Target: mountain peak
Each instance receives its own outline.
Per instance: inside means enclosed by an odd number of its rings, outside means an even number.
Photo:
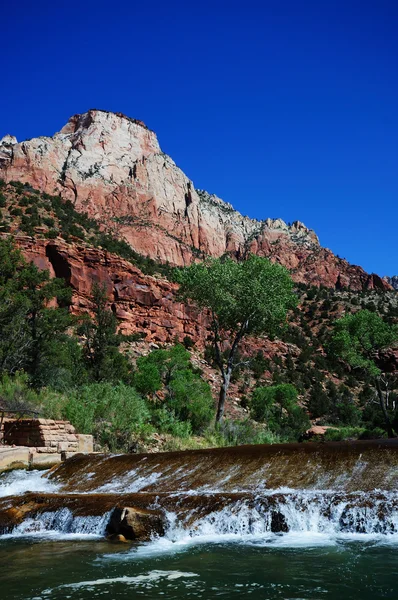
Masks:
[[[117,119],[121,119],[150,131],[149,129],[143,121],[129,117],[122,113],[93,108],[84,113],[78,113],[70,117],[67,123],[61,131],[62,133],[66,129],[82,127],[87,129],[94,122],[103,122],[108,119],[112,119],[114,123],[117,123]]]
[[[0,145],[0,176],[7,181],[18,180],[50,194],[59,194],[65,199],[72,201],[77,211],[84,212],[101,222],[103,228],[117,234],[137,252],[155,260],[181,266],[206,256],[220,256],[226,253],[238,258],[251,253],[269,257],[290,269],[295,280],[316,285],[351,287],[355,289],[378,285],[379,279],[371,278],[359,267],[354,267],[320,246],[316,234],[299,221],[289,225],[280,219],[255,220],[242,215],[228,203],[215,196],[195,188],[192,182],[160,148],[156,135],[141,122],[119,113],[94,109],[81,114],[73,115],[62,129],[52,137],[39,137],[19,143],[8,135]]]

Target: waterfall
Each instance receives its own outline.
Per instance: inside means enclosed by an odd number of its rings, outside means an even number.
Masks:
[[[287,536],[323,536],[323,540],[348,536],[364,539],[374,535],[398,542],[398,443],[387,441],[374,443],[315,444],[268,446],[251,446],[212,450],[166,453],[154,455],[76,456],[48,474],[15,472],[0,478],[0,533],[6,535],[103,536],[114,531],[110,525],[112,516],[117,509],[121,523],[127,511],[139,519],[140,534],[132,533],[132,540],[148,539],[147,532],[141,532],[153,518],[163,523],[156,533],[150,532],[154,539],[161,534],[169,543],[192,542],[210,539],[238,539],[247,541]]]
[[[63,537],[73,535],[77,537],[101,537],[105,535],[106,529],[109,519],[109,513],[99,516],[75,516],[67,507],[53,512],[47,511],[37,515],[33,518],[28,518],[12,529],[10,533],[4,535],[4,537],[22,537],[34,535],[37,536],[45,536],[50,533],[54,534],[58,537]]]

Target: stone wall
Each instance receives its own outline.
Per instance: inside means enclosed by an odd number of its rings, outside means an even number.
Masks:
[[[4,425],[4,441],[6,445],[24,446],[32,448],[36,448],[36,452],[43,453],[78,452],[79,440],[74,427],[68,421],[62,421],[46,419],[22,419],[17,421],[7,421]]]
[[[8,418],[4,420],[0,434],[0,472],[16,468],[49,468],[78,453],[93,453],[93,435],[78,434],[70,422],[46,419],[23,419],[17,420]]]

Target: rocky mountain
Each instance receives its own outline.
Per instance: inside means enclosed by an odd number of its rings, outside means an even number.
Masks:
[[[390,277],[386,277],[384,278],[387,282],[390,285],[396,290],[398,290],[398,276],[397,275]]]
[[[328,249],[322,248],[315,233],[298,221],[289,226],[280,219],[259,221],[243,216],[230,205],[217,197],[195,188],[192,182],[160,148],[156,135],[141,122],[120,114],[90,109],[87,113],[73,116],[63,128],[52,137],[40,137],[18,143],[15,137],[8,135],[0,141],[0,177],[7,182],[20,181],[48,194],[57,195],[72,202],[76,210],[100,222],[103,228],[125,240],[135,252],[161,262],[180,266],[206,256],[220,256],[227,252],[239,258],[250,252],[269,257],[290,269],[295,281],[341,289],[346,287],[354,290],[375,289],[391,289],[389,283],[336,256]]]

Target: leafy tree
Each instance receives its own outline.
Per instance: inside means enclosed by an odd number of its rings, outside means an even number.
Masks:
[[[153,396],[156,395],[157,404],[162,403],[162,409],[158,417],[165,421],[164,410],[169,411],[173,421],[178,420],[190,422],[194,431],[198,431],[209,422],[213,414],[213,402],[209,385],[201,379],[199,375],[193,371],[189,353],[180,343],[168,350],[158,349],[144,357],[139,358],[137,362],[137,370],[133,377],[134,384],[139,391]],[[161,396],[155,393],[164,388]]]
[[[193,370],[189,353],[180,343],[167,350],[163,349],[155,350],[146,356],[137,359],[137,369],[133,378],[134,385],[140,392],[156,398],[156,405],[161,407],[155,409],[155,421],[161,422],[164,430],[170,423],[169,429],[176,432],[176,421],[189,422],[194,432],[198,432],[209,423],[214,414],[213,401],[209,384],[205,381]],[[164,393],[160,395],[155,394],[162,389]]]
[[[389,379],[379,366],[378,355],[380,351],[389,347],[398,340],[398,326],[388,324],[377,314],[368,310],[361,310],[354,314],[346,316],[336,321],[333,334],[329,348],[329,352],[336,355],[349,364],[352,368],[363,370],[373,381],[380,408],[383,414],[386,430],[389,437],[395,437],[394,429],[398,434],[398,427],[394,425],[396,408],[389,387]]]
[[[41,271],[32,263],[27,263],[20,252],[15,247],[12,239],[0,240],[0,372],[11,374],[23,369],[29,374],[34,385],[39,386],[45,384],[45,371],[51,371],[51,365],[58,360],[58,351],[68,338],[67,331],[73,322],[67,308],[70,299],[71,291],[65,285],[63,280],[50,278],[48,271]]]
[[[325,392],[321,384],[316,381],[311,387],[307,405],[308,410],[313,418],[317,418],[326,415],[330,413],[331,404],[330,400],[328,396]]]
[[[285,321],[288,309],[295,306],[296,298],[292,291],[293,283],[287,269],[258,256],[251,255],[246,261],[236,262],[230,259],[215,259],[200,263],[195,263],[188,267],[177,271],[176,278],[180,285],[180,298],[184,301],[191,301],[200,309],[207,309],[210,313],[216,362],[221,374],[221,382],[216,421],[220,422],[223,418],[225,403],[233,370],[240,366],[235,361],[238,346],[245,336],[253,334],[275,335]],[[222,348],[227,340],[229,348],[227,358],[223,356]]]
[[[207,425],[214,416],[214,404],[210,388],[207,382],[202,379],[191,370],[179,371],[170,382],[168,389],[168,405],[175,413],[180,420],[190,422],[194,432],[198,432]]]
[[[309,419],[305,412],[297,403],[297,390],[292,384],[280,384],[278,385],[263,387],[257,387],[252,394],[251,403],[251,413],[253,418],[260,422],[265,422],[270,430],[275,433],[282,435],[287,439],[298,439],[309,427]]]
[[[95,381],[128,381],[130,376],[130,369],[127,358],[118,351],[123,337],[117,334],[117,320],[111,310],[107,308],[107,296],[105,287],[95,283],[93,287],[92,292],[94,307],[94,319],[85,318],[79,329],[79,333],[85,337],[83,352],[88,371],[91,377]]]

